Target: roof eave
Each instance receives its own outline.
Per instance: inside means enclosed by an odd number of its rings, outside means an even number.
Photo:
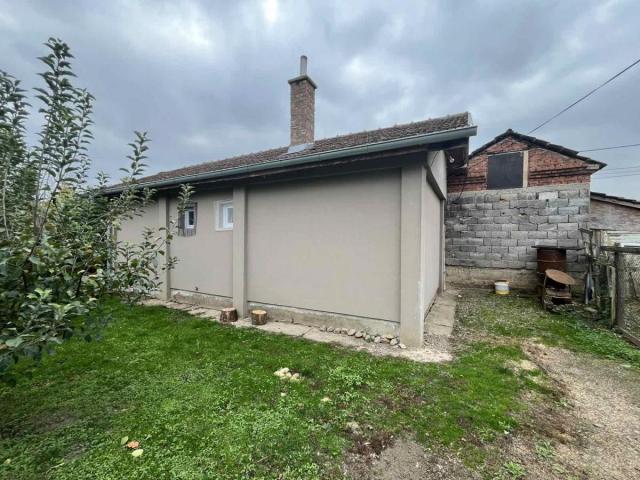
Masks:
[[[315,162],[370,153],[374,153],[402,148],[463,139],[477,134],[477,126],[469,125],[464,127],[448,130],[377,142],[312,154],[299,156],[292,158],[283,158],[266,162],[222,169],[215,171],[147,182],[137,183],[138,188],[152,188],[165,187],[198,181],[202,181],[255,171],[266,170]],[[124,189],[123,185],[104,188],[103,193],[108,194],[119,193]]]

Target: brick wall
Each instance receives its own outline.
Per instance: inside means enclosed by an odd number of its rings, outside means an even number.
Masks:
[[[556,185],[582,183],[589,184],[592,170],[588,170],[589,165],[585,162],[553,151],[538,147],[531,147],[527,143],[511,138],[505,138],[469,160],[466,175],[455,176],[449,177],[448,191],[452,192],[486,190],[486,182],[488,155],[521,151],[527,151],[528,159],[528,186]]]
[[[481,190],[448,194],[446,225],[446,264],[450,266],[510,269],[523,269],[535,271],[537,250],[531,247],[538,245],[577,247],[581,246],[580,228],[587,228],[589,221],[589,183],[557,184],[505,190]],[[582,258],[577,251],[568,251],[568,272],[583,272]]]
[[[636,208],[600,201],[596,199],[591,199],[591,223],[592,227],[614,230],[636,232],[640,232],[640,208]]]

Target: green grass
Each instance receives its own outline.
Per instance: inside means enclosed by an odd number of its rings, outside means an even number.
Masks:
[[[460,449],[468,463],[482,463],[483,455],[478,439],[491,439],[517,426],[513,415],[522,407],[518,399],[522,389],[536,388],[532,381],[505,368],[507,361],[522,358],[521,348],[476,344],[449,365],[421,364],[395,359],[381,358],[321,344],[215,324],[162,308],[116,306],[114,322],[105,329],[103,341],[90,343],[75,339],[60,347],[56,355],[45,358],[39,366],[23,363],[17,367],[18,386],[0,386],[0,402],[3,420],[0,429],[0,478],[38,479],[207,478],[341,478],[340,467],[344,449],[380,435],[407,432],[430,444]],[[301,383],[284,382],[272,374],[285,365],[303,376]],[[124,437],[139,441],[144,455],[135,459],[119,441]],[[359,422],[365,438],[354,438],[345,427],[348,421]]]
[[[15,370],[18,386],[0,385],[0,479],[121,479],[125,478],[182,479],[291,479],[342,478],[341,465],[345,452],[392,434],[415,436],[422,444],[458,452],[468,466],[487,471],[489,456],[496,454],[497,439],[519,428],[517,420],[526,409],[523,393],[534,390],[543,395],[552,395],[536,377],[541,372],[516,372],[508,366],[524,358],[520,340],[530,337],[638,365],[639,353],[609,331],[592,329],[576,318],[543,313],[532,299],[500,298],[482,293],[464,293],[458,313],[464,329],[508,337],[514,341],[498,342],[487,339],[459,345],[457,360],[446,364],[420,364],[397,359],[383,358],[326,345],[208,322],[178,311],[114,304],[114,319],[99,342],[69,341],[38,365],[22,361]],[[281,381],[273,373],[283,366],[303,375],[300,383]],[[123,437],[139,441],[144,454],[137,459],[120,443]],[[350,433],[346,423],[355,421],[361,426],[362,435]]]
[[[548,345],[559,346],[578,352],[582,352],[621,361],[640,368],[640,350],[627,342],[614,332],[597,323],[590,322],[573,313],[554,314],[543,310],[538,299],[530,297],[520,297],[516,295],[504,296],[497,296],[491,293],[470,290],[465,292],[460,300],[458,311],[458,318],[463,328],[483,334],[490,334],[517,339],[534,338]]]

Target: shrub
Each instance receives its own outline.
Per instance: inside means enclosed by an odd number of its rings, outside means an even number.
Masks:
[[[124,177],[118,194],[107,196],[104,189],[111,180],[101,173],[93,185],[88,181],[91,162],[87,148],[92,139],[92,94],[72,85],[73,74],[69,47],[62,40],[50,38],[46,43],[49,53],[40,59],[46,67],[41,76],[45,86],[36,89],[43,123],[34,146],[28,145],[25,124],[29,115],[29,105],[19,80],[0,70],[0,377],[7,379],[8,368],[23,355],[38,359],[43,351],[80,331],[89,339],[92,332],[108,318],[99,301],[108,295],[120,295],[133,302],[158,288],[160,270],[174,266],[175,258],[159,261],[175,227],[173,221],[169,229],[146,229],[140,243],[132,244],[117,241],[115,233],[121,228],[122,222],[140,213],[151,200],[153,192],[139,187],[137,182],[144,171],[148,140],[146,133],[136,132]],[[192,189],[183,186],[181,194],[182,206],[188,199]]]

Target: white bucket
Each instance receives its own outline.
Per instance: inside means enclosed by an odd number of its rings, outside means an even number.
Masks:
[[[498,295],[508,295],[509,293],[509,282],[505,280],[502,280],[494,282],[495,292]]]

